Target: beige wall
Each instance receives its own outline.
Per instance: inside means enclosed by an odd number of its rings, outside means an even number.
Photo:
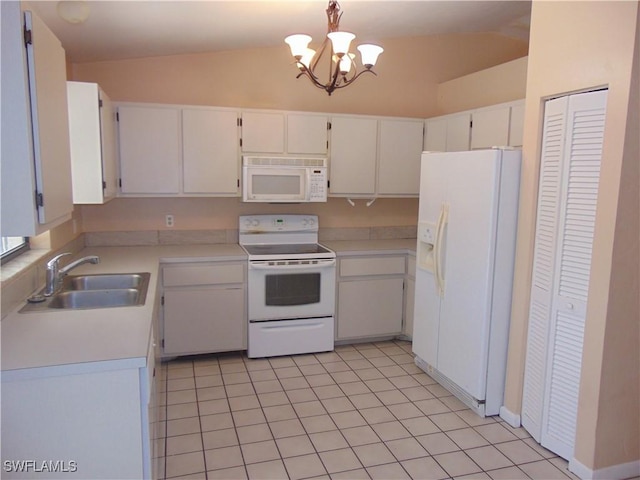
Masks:
[[[519,227],[505,404],[511,412],[517,413],[521,410],[524,363],[535,223],[543,101],[552,96],[604,86],[609,88],[603,155],[596,220],[589,298],[587,312],[575,451],[575,460],[594,470],[640,460],[640,406],[638,396],[639,365],[638,304],[637,287],[634,295],[625,293],[621,284],[629,280],[631,289],[638,281],[638,230],[637,226],[638,188],[637,169],[638,155],[637,92],[631,93],[632,67],[638,27],[638,2],[559,2],[533,1],[527,87]],[[629,107],[637,111],[628,124]],[[637,89],[637,69],[633,83]],[[634,211],[636,219],[628,222]]]
[[[524,57],[438,84],[437,92],[437,105],[439,114],[453,113],[516,100],[524,99],[526,94],[526,84],[528,57]]]
[[[436,114],[436,93],[438,83],[527,55],[527,43],[495,34],[464,34],[425,37],[386,39],[381,43],[385,49],[376,68],[378,76],[363,76],[353,85],[330,96],[313,86],[304,78],[296,79],[297,70],[292,63],[287,46],[249,50],[161,57],[97,63],[75,64],[72,68],[74,80],[97,82],[114,101],[126,101],[223,106],[398,116],[426,118]],[[83,232],[164,229],[164,214],[175,214],[176,229],[201,229],[236,228],[238,215],[248,213],[299,212],[318,213],[322,227],[402,226],[416,224],[418,199],[381,199],[368,208],[360,200],[351,208],[344,199],[331,199],[323,205],[276,206],[243,204],[236,199],[117,199],[103,206],[79,206]]]
[[[484,33],[386,39],[380,42],[385,49],[375,69],[378,76],[364,75],[354,85],[335,92],[330,97],[322,90],[313,87],[307,79],[295,79],[298,72],[284,42],[281,47],[149,58],[73,65],[73,80],[98,82],[112,100],[275,109],[419,117],[425,118],[436,114],[436,90],[439,83],[527,55],[527,43],[496,34]]]

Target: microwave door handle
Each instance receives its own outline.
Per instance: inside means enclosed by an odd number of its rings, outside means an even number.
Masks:
[[[305,183],[304,187],[305,197],[305,201],[309,202],[311,194],[310,195],[311,185],[311,171],[310,169],[306,169],[305,174]]]
[[[331,267],[336,265],[336,259],[329,260],[320,262],[313,264],[304,264],[282,265],[272,265],[261,263],[249,263],[249,268],[256,270],[298,270],[302,269],[323,268]]]

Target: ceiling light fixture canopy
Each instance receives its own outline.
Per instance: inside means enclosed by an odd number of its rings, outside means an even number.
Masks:
[[[345,87],[351,84],[364,73],[376,74],[372,69],[375,65],[378,57],[383,51],[382,47],[371,44],[362,44],[356,47],[359,51],[364,69],[358,72],[355,63],[355,54],[349,52],[350,44],[355,37],[353,33],[339,31],[339,22],[342,15],[338,1],[334,0],[329,0],[326,12],[328,20],[328,33],[317,52],[307,47],[312,39],[308,34],[294,34],[285,38],[285,42],[290,46],[291,52],[300,71],[296,78],[306,75],[316,87],[324,89],[330,96],[334,90]],[[328,81],[323,83],[316,72],[316,67],[325,51],[329,51],[329,60]]]

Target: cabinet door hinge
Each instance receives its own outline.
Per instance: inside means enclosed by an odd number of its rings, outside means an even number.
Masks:
[[[165,298],[163,295],[161,298],[161,305],[164,306],[165,302]]]
[[[25,26],[24,29],[24,38],[25,46],[33,44],[32,43],[32,31],[30,30]]]
[[[103,180],[102,185],[103,190],[105,190],[107,188],[107,184],[105,180],[104,182]]]
[[[242,127],[242,119],[240,116],[237,120],[237,125],[238,127]]]
[[[239,189],[240,185],[240,179],[237,179],[237,186]]]
[[[165,340],[163,339],[162,338],[161,343],[162,348],[164,348],[165,344]]]
[[[474,121],[470,120],[470,128],[474,127],[473,126],[473,122]]]
[[[120,177],[118,180],[118,184],[121,189],[122,187],[122,180]]]
[[[330,180],[327,180],[327,188],[330,189]]]
[[[116,121],[119,122],[119,112],[116,112]]]
[[[327,122],[327,130],[331,130],[332,126],[331,122]]]
[[[241,148],[243,144],[242,139],[241,137],[239,140],[239,145]]]
[[[43,207],[44,205],[44,203],[43,194],[37,191],[35,192],[35,196],[36,206],[39,207]]]
[[[103,106],[103,100],[101,99],[99,99],[99,108],[102,108]]]

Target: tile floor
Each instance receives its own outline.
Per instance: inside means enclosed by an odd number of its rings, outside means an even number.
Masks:
[[[212,355],[182,358],[166,364],[166,391],[161,394],[166,404],[166,443],[161,464],[166,478],[213,479],[440,479],[457,478],[492,479],[560,479],[575,478],[567,469],[567,462],[539,446],[524,429],[513,429],[498,417],[480,418],[414,365],[410,342],[390,341],[336,347],[335,352],[253,360],[239,354]]]

